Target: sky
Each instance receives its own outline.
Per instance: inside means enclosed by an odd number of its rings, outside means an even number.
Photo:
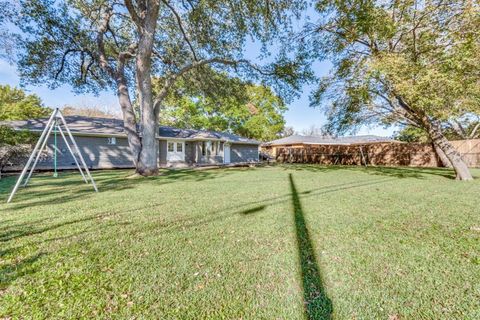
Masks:
[[[81,107],[95,108],[115,114],[120,115],[120,108],[115,93],[106,91],[101,92],[97,95],[89,94],[76,95],[70,86],[66,85],[52,90],[45,86],[27,86],[23,88],[29,93],[33,93],[39,96],[47,107],[62,107],[66,105]],[[293,127],[298,133],[313,126],[320,127],[326,123],[326,118],[321,109],[309,107],[309,95],[315,88],[314,84],[304,86],[299,97],[288,104],[288,110],[284,115],[286,121],[286,125]],[[4,85],[19,86],[20,80],[15,66],[5,60],[0,58],[0,84]],[[371,134],[383,136],[391,136],[395,130],[391,128],[385,129],[380,126],[375,127],[363,127],[355,134]],[[245,56],[254,62],[260,54],[260,46],[250,41],[245,48]],[[330,61],[316,62],[312,67],[316,75],[320,77],[329,73],[331,66]],[[314,16],[313,10],[306,11],[306,15]],[[297,21],[299,28],[305,21],[301,19]]]

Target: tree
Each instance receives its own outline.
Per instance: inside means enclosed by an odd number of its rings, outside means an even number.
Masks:
[[[301,134],[305,136],[323,136],[327,135],[327,132],[325,132],[324,128],[320,127],[315,126],[317,125],[312,124],[310,127],[301,131]]]
[[[283,129],[285,122],[283,115],[287,108],[282,99],[273,93],[271,89],[262,85],[255,85],[210,69],[203,70],[211,74],[202,82],[190,81],[180,81],[173,87],[160,112],[160,124],[185,128],[221,131],[226,131],[262,141],[268,141],[276,138]],[[215,82],[216,86],[204,83],[209,80]],[[208,86],[216,89],[208,91]]]
[[[77,107],[65,105],[61,110],[63,115],[66,116],[71,116],[73,115],[89,117],[115,118],[115,115],[107,111],[104,111],[98,108],[92,107],[93,108],[81,107]]]
[[[191,1],[147,0],[125,1],[101,0],[22,0],[21,11],[14,22],[25,34],[21,56],[18,64],[21,78],[31,84],[47,83],[53,87],[63,83],[71,84],[77,92],[96,91],[111,88],[116,91],[123,116],[124,126],[138,173],[146,176],[157,174],[157,134],[159,113],[172,87],[178,79],[199,76],[198,70],[206,66],[237,73],[242,76],[262,78],[284,93],[289,88],[298,88],[301,77],[296,76],[300,71],[302,64],[285,56],[278,57],[277,62],[260,67],[244,59],[244,46],[247,39],[252,38],[263,44],[264,54],[268,44],[289,30],[290,21],[303,9],[304,1],[276,0],[270,1],[240,0],[221,1],[213,0]],[[137,119],[132,103],[134,90],[141,113],[141,119]],[[152,78],[162,79],[161,89],[153,95]],[[137,132],[137,122],[141,123],[141,132]]]
[[[0,85],[0,120],[21,120],[33,118],[41,118],[49,115],[53,111],[49,108],[44,107],[39,97],[33,94],[28,95],[22,90],[17,88],[13,88],[8,85]]]
[[[399,131],[394,133],[394,138],[397,140],[405,142],[429,143],[431,142],[431,141],[428,135],[425,131],[420,128],[412,126],[406,126]]]
[[[11,128],[6,126],[0,126],[0,178],[1,178],[3,169],[8,165],[17,164],[17,165],[24,161],[28,153],[32,151],[31,146],[35,142],[35,137],[29,132],[18,132]]]
[[[447,130],[446,134],[449,139],[475,139],[480,137],[480,115],[471,114],[467,114],[459,118],[449,120],[446,124]]]
[[[51,113],[51,109],[44,107],[39,97],[35,95],[27,95],[23,90],[11,87],[7,85],[5,86],[0,85],[0,120],[21,120],[35,118],[41,118],[47,116]],[[16,131],[8,126],[0,125],[0,177],[5,166],[15,164],[20,164],[25,158],[31,150],[31,145],[36,141],[35,137],[32,133],[24,131]]]
[[[322,16],[319,22],[308,26],[305,35],[319,57],[332,57],[335,66],[332,74],[322,80],[311,101],[314,106],[322,105],[325,100],[332,101],[327,107],[329,119],[329,129],[333,131],[344,131],[366,123],[398,124],[415,126],[424,130],[435,145],[443,151],[455,170],[457,179],[470,180],[472,176],[460,155],[448,141],[442,130],[442,122],[469,112],[479,113],[480,89],[478,82],[480,51],[478,32],[480,25],[479,7],[469,0],[452,2],[434,0],[422,2],[413,1],[355,1],[334,0],[330,1],[318,1],[316,7]]]
[[[280,133],[279,137],[281,138],[291,136],[295,134],[295,129],[291,126],[286,126],[282,132]]]

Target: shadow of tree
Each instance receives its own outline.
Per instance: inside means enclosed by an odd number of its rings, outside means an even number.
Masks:
[[[362,167],[362,166],[335,165],[329,166],[310,164],[281,164],[280,166],[287,170],[318,172],[332,172],[342,170],[346,170],[365,173],[375,175],[380,175],[398,178],[408,178],[425,179],[425,175],[433,175],[455,180],[455,175],[453,170],[444,168],[433,168],[411,167],[397,167],[375,166]]]
[[[328,297],[325,290],[319,266],[318,267],[315,251],[313,247],[309,232],[304,216],[304,214],[298,193],[291,172],[289,177],[292,205],[293,203],[295,225],[299,260],[301,271],[305,318],[308,319],[331,319],[331,315],[333,310],[333,306],[331,301]]]
[[[9,205],[9,209],[21,209],[27,207],[50,205],[55,202],[65,202],[91,196],[93,192],[91,184],[85,184],[78,173],[69,172],[61,174],[60,178],[52,178],[48,175],[44,173],[35,178],[40,180],[33,179],[33,184],[19,190],[15,196],[13,203]],[[124,190],[134,188],[140,184],[162,185],[179,181],[187,181],[198,182],[221,177],[234,172],[230,169],[193,170],[195,169],[172,169],[170,170],[163,170],[161,174],[155,177],[143,178],[145,177],[131,178],[134,172],[132,169],[126,172],[113,170],[91,172],[94,178],[100,193],[104,192]],[[17,176],[11,176],[0,181],[0,197],[7,198],[16,180]],[[39,188],[52,188],[49,191],[39,190]],[[72,189],[75,185],[76,189]]]
[[[35,273],[37,269],[34,266],[35,262],[45,255],[44,253],[38,253],[34,255],[19,261],[15,259],[13,263],[7,263],[0,266],[0,289],[4,289],[11,283],[17,279],[23,276]]]

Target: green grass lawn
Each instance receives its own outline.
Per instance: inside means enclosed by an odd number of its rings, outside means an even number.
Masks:
[[[33,177],[31,187],[20,190],[10,205],[4,203],[14,183],[14,176],[0,181],[0,318],[63,318],[254,319],[480,319],[480,170],[472,170],[477,180],[464,183],[453,180],[451,171],[439,169],[292,166],[191,171],[187,170],[169,171],[155,178],[126,179],[133,171],[97,171],[93,173],[101,192],[95,195],[76,173],[63,173],[56,179],[46,174]]]

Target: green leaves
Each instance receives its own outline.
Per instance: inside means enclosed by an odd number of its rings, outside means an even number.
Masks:
[[[448,3],[441,1],[429,1],[420,5],[412,0],[379,2],[375,1],[318,1],[316,7],[322,16],[313,29],[317,31],[310,41],[313,50],[319,50],[318,57],[330,57],[334,63],[334,69],[328,80],[324,79],[312,96],[311,102],[313,106],[323,105],[329,116],[330,126],[338,131],[353,130],[359,125],[372,123],[393,124],[421,124],[419,119],[426,116],[430,119],[443,121],[453,117],[460,117],[467,113],[480,113],[480,87],[478,83],[480,71],[480,42],[475,30],[480,28],[480,10],[467,1]]]
[[[33,94],[27,96],[23,90],[11,87],[7,85],[4,86],[0,85],[0,120],[21,120],[33,118],[39,118],[47,116],[51,113],[51,109],[44,107],[39,97]]]
[[[223,73],[216,72],[210,68],[204,68],[201,73],[204,77],[208,73],[208,80],[200,76],[196,78],[192,76],[179,81],[166,100],[160,113],[160,124],[178,127],[231,132],[247,137],[264,141],[273,140],[283,130],[285,122],[283,115],[287,108],[282,99],[273,93],[270,88],[249,83]]]

